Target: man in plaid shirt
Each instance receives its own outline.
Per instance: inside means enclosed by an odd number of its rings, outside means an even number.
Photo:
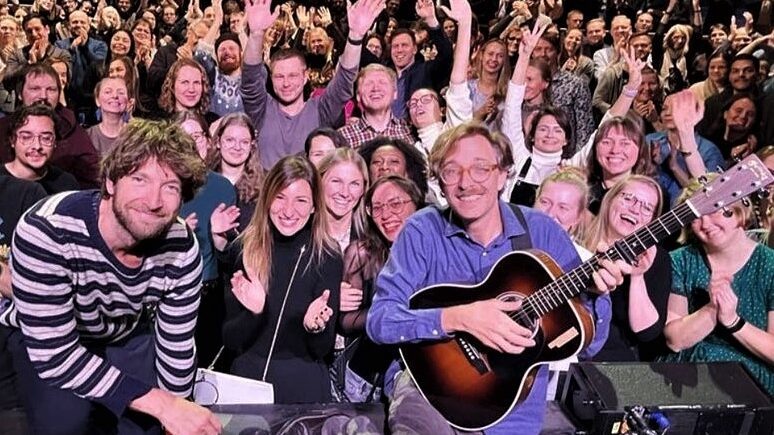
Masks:
[[[395,118],[392,114],[391,106],[398,96],[397,89],[397,77],[394,70],[379,64],[370,64],[362,69],[359,73],[356,81],[357,91],[357,98],[362,110],[362,117],[338,130],[355,150],[365,143],[378,137],[385,137],[402,140],[412,145],[417,139],[414,135],[407,120]]]

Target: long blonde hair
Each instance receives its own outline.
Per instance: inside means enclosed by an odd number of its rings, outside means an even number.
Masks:
[[[321,179],[324,178],[325,174],[334,167],[342,163],[352,163],[358,168],[363,178],[363,193],[352,211],[352,226],[355,231],[355,239],[361,237],[365,234],[367,226],[366,215],[364,203],[364,196],[369,187],[369,172],[365,161],[356,151],[351,148],[337,148],[326,156],[319,164],[319,171]]]
[[[602,200],[599,212],[592,222],[586,236],[584,246],[588,249],[594,252],[599,242],[609,238],[609,231],[610,225],[609,212],[612,202],[625,187],[637,182],[650,186],[656,191],[658,199],[655,214],[651,217],[651,221],[659,217],[663,208],[662,199],[662,191],[658,182],[651,177],[643,175],[630,175],[615,184],[607,193]]]
[[[320,178],[315,168],[305,157],[294,155],[285,157],[275,164],[266,176],[264,187],[260,192],[253,217],[245,230],[241,235],[243,247],[242,258],[246,269],[251,278],[259,280],[268,291],[270,284],[273,245],[271,232],[273,224],[270,217],[271,204],[279,193],[295,181],[303,180],[309,183],[312,192],[313,208],[311,216],[311,240],[312,246],[308,247],[312,255],[307,267],[313,262],[319,264],[325,254],[338,253],[339,248],[335,240],[328,235],[327,226],[328,213],[325,206]]]

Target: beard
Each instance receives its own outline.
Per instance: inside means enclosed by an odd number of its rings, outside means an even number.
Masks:
[[[153,226],[145,227],[131,220],[127,215],[125,207],[120,207],[117,202],[115,196],[112,197],[112,210],[118,222],[132,237],[135,241],[139,242],[156,239],[166,234],[174,221],[177,213],[172,214],[172,218],[165,222],[161,222]]]
[[[221,61],[217,62],[220,69],[224,74],[228,75],[240,68],[241,62],[240,58],[235,60]]]

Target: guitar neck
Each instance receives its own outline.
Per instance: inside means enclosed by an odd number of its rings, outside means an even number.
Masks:
[[[592,273],[600,268],[600,260],[605,259],[613,261],[622,260],[631,264],[641,254],[651,247],[679,231],[699,216],[692,208],[690,201],[686,201],[649,224],[623,239],[617,241],[606,251],[595,255],[590,259],[524,299],[521,311],[534,318],[541,317],[579,294],[593,284]]]

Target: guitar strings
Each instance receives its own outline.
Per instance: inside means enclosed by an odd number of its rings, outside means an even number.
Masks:
[[[607,251],[600,253],[524,299],[522,303],[521,309],[511,314],[511,319],[527,322],[536,317],[541,317],[587,288],[592,279],[592,273],[600,268],[599,261],[603,258],[613,261],[632,259],[661,240],[679,230],[697,217],[688,204],[684,203],[662,215],[656,220],[611,246]],[[622,249],[628,249],[628,256]]]

